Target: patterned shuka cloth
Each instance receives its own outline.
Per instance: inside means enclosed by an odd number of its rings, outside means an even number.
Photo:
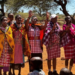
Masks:
[[[31,51],[31,53],[42,53],[41,45],[40,36],[40,30],[36,25],[36,28],[34,28],[31,26],[29,26],[28,36],[30,45]],[[36,37],[38,37],[37,41],[36,38]]]
[[[69,36],[70,38],[70,43],[68,43],[68,44],[64,46],[65,58],[66,59],[74,59],[75,57],[75,37],[74,39],[75,31],[75,25],[73,24],[71,24],[70,32],[68,32],[66,38]],[[64,31],[67,25],[65,23],[63,26],[63,29]],[[67,39],[65,42],[66,44]],[[68,40],[69,40],[69,39],[68,38]]]
[[[9,37],[5,37],[8,35],[4,35],[4,37],[2,37],[4,42],[2,42],[3,47],[3,48],[0,59],[0,66],[7,67],[11,66],[10,65],[10,61],[11,61],[9,50],[11,53],[12,51],[13,53],[12,48],[9,47],[11,47],[9,43],[7,38]],[[2,27],[0,27],[0,29],[4,34],[8,31],[9,27],[6,27],[6,29]],[[13,40],[9,41],[12,43],[11,41]],[[1,45],[0,46],[2,49]],[[2,39],[0,40],[2,41]],[[1,33],[1,32],[0,31],[0,33]],[[13,44],[13,46],[14,46],[14,45]]]
[[[52,30],[53,24],[52,22],[49,22],[47,25],[44,36],[43,41],[43,42],[46,47],[48,56],[48,60],[50,60],[54,58],[60,57],[60,38],[59,33],[61,29],[60,28],[58,24],[56,23],[57,26],[53,33],[50,35],[50,31]]]
[[[22,46],[23,47],[22,50],[24,55],[28,56],[30,58],[31,57],[31,53],[30,53],[30,46],[29,46],[28,37],[27,37],[27,33],[26,34],[25,25],[23,23],[22,26],[18,29],[17,25],[16,25],[16,23],[15,23],[11,25],[12,30],[15,36],[17,35],[18,36],[18,34],[15,35],[15,33],[14,32],[16,32],[19,33],[21,35],[22,34],[23,39],[21,38],[20,39],[22,39],[22,42],[24,42],[24,44],[23,44],[21,42]],[[19,30],[17,31],[17,30]],[[16,37],[15,37],[16,38]],[[23,40],[24,39],[24,40]]]
[[[18,29],[17,31],[14,31],[13,33],[15,44],[15,51],[14,58],[15,56],[14,60],[15,58],[14,62],[15,64],[19,64],[23,63],[23,54],[22,41],[22,36],[21,31],[20,33]]]
[[[7,40],[6,36],[4,40],[4,45],[2,46],[4,46],[2,54],[1,53],[0,64],[2,66],[6,66],[4,67],[10,66],[10,54],[8,52],[9,48],[10,48],[7,41]]]

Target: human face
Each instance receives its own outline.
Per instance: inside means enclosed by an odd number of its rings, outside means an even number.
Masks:
[[[16,23],[19,24],[20,24],[22,20],[21,16],[18,16],[16,19]]]
[[[71,19],[69,17],[66,21],[67,24],[71,24]]]
[[[53,17],[51,21],[54,23],[58,22],[57,21],[57,17],[54,18]]]
[[[38,20],[37,21],[37,17],[33,17],[32,22],[34,24],[36,24]]]
[[[7,26],[7,18],[4,18],[2,22],[2,26],[5,27]]]
[[[10,22],[11,21],[14,19],[14,15],[12,14],[10,14],[8,18],[9,18]]]

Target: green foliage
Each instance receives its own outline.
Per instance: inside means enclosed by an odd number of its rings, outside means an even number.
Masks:
[[[42,14],[47,12],[48,10],[52,9],[56,9],[57,8],[57,4],[53,2],[55,1],[51,0],[7,0],[6,5],[7,3],[6,7],[7,5],[7,9],[13,10],[13,13],[16,13],[20,8],[24,6],[24,7],[31,8],[33,7],[35,14],[37,12],[41,17],[42,15]]]

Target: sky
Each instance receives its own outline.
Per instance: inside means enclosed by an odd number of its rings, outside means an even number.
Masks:
[[[68,3],[66,7],[69,13],[69,14],[73,15],[71,14],[75,13],[75,0],[70,0],[70,1],[69,5]],[[61,7],[60,6],[56,9],[58,10],[53,11],[53,14],[60,13],[58,14],[63,14],[62,10],[61,12],[60,9]],[[24,10],[24,12],[28,13],[29,10],[33,10],[33,8],[30,8],[30,9],[22,7],[21,10]],[[3,11],[6,11],[6,7],[5,10]],[[0,6],[0,8],[1,8],[1,7]]]
[[[69,13],[69,14],[73,15],[74,12],[75,14],[75,0],[70,0],[70,3],[67,4],[66,8]],[[56,11],[52,11],[55,13],[52,14],[60,13],[58,14],[63,14],[62,10],[61,12],[60,9],[62,7],[59,6]],[[28,11],[33,9],[34,8],[27,9],[29,8],[25,8],[26,9],[23,8],[21,9],[24,9],[24,12],[28,12]]]
[[[69,4],[67,4],[66,8],[71,15],[74,13],[75,13],[75,0],[71,0]],[[59,8],[61,7],[59,6],[57,11],[54,12],[57,13],[63,14],[62,11],[61,12]]]

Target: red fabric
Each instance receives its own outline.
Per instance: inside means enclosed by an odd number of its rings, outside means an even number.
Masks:
[[[31,53],[42,53],[41,46],[40,39],[36,40],[35,39],[33,40],[29,40],[31,51]],[[29,26],[28,37],[36,37],[34,36],[39,37],[40,35],[40,31],[38,27],[37,26],[35,30],[33,27]]]
[[[19,30],[18,31],[14,31],[13,34],[15,44],[15,48],[14,52],[15,50],[14,55],[14,64],[19,64],[23,63],[23,55],[22,42],[22,35]]]
[[[74,65],[75,63],[75,56],[74,58]]]
[[[43,46],[43,40],[42,40],[44,35],[44,31],[45,29],[41,30],[40,29],[40,34],[41,46]],[[31,23],[28,25],[31,26]]]
[[[68,45],[64,47],[65,55],[65,59],[71,59],[75,57],[75,45],[69,45],[68,43]]]
[[[29,40],[34,40],[35,38],[36,37],[28,37]],[[39,36],[37,37],[36,38],[38,40],[41,38]]]
[[[71,28],[68,30],[71,30],[67,33],[70,38],[71,42],[70,40],[70,44],[75,44],[75,38],[74,40],[75,32],[75,25],[73,24],[71,24]],[[65,23],[63,26],[63,29],[64,31],[67,25]],[[67,37],[66,36],[66,38],[67,38]],[[66,39],[66,41],[67,41],[67,40]],[[65,41],[65,43],[66,43],[66,42]]]
[[[43,38],[44,33],[44,29],[42,30],[40,30],[40,40],[44,39]]]
[[[45,29],[41,30],[40,31],[40,40],[44,39],[43,38],[44,32]],[[31,23],[28,25],[31,26]]]
[[[10,48],[8,44],[6,37],[4,40],[4,47],[1,55],[0,62],[0,66],[9,67],[10,65],[10,53],[9,55],[8,51]]]
[[[61,39],[61,47],[66,46],[68,44],[70,44],[71,40],[69,35],[68,34],[67,32]]]
[[[29,40],[30,45],[31,49],[31,53],[42,53],[41,47],[40,44],[40,40],[35,41],[33,40]]]
[[[29,23],[29,26],[31,26],[31,23]]]
[[[48,60],[50,60],[54,58],[60,57],[60,48],[59,44],[60,40],[59,41],[60,37],[58,35],[54,34],[50,37],[49,41],[50,43],[49,42],[49,47],[47,49],[48,56]]]
[[[44,31],[45,29],[41,30],[40,31],[40,35],[41,45],[43,49],[43,41]]]
[[[47,50],[48,58],[48,60],[50,60],[54,58],[60,57],[60,50],[59,46],[53,46],[55,47],[51,47],[51,49]]]

